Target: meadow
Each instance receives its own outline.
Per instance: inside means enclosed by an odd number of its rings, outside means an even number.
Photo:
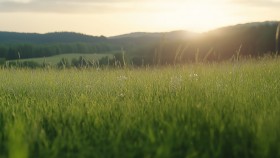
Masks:
[[[19,61],[22,62],[31,62],[29,61],[35,62],[41,65],[45,63],[49,64],[50,66],[54,66],[58,63],[63,59],[65,59],[71,62],[71,60],[76,59],[78,60],[81,57],[89,61],[96,61],[104,57],[109,56],[107,57],[112,57],[112,52],[108,53],[96,54],[82,54],[78,53],[64,54],[56,55],[48,57],[32,58],[24,59],[20,59],[10,60],[8,61],[15,62]]]
[[[258,158],[273,157],[280,157],[280,66],[280,58],[266,59],[206,64],[190,64],[182,66],[173,66],[157,68],[149,67],[141,68],[105,69],[66,69],[62,70],[54,69],[21,69],[13,68],[0,70],[0,158],[54,157],[93,157],[100,158],[104,157],[175,158],[185,157],[189,158],[242,157],[254,157]]]

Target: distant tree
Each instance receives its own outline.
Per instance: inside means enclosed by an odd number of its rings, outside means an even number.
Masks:
[[[6,58],[0,58],[0,65],[4,65],[6,60],[4,59]]]
[[[77,59],[78,58],[73,58],[71,62],[71,65],[78,68],[83,67],[88,67],[93,65],[83,57],[81,56]]]
[[[64,68],[62,69],[67,68],[71,67],[71,63],[69,62],[67,58],[62,58],[58,64],[57,63],[58,68]]]
[[[7,58],[7,55],[8,51],[7,47],[3,46],[0,46],[0,58]]]
[[[126,65],[128,62],[128,58],[126,56],[124,51],[123,51],[119,53],[115,53],[114,56],[113,60],[114,64],[114,66],[122,66],[120,67],[126,66]]]
[[[110,59],[107,55],[106,57],[102,57],[101,60],[100,58],[98,62],[99,66],[110,66],[112,64],[112,60],[110,60]]]
[[[78,59],[77,58],[73,58],[71,61],[71,66],[78,67],[81,65],[78,63],[80,63]]]
[[[19,65],[22,67],[26,68],[30,68],[34,69],[35,68],[41,67],[43,66],[38,63],[34,61],[23,61],[25,62],[21,62]]]
[[[19,58],[18,55],[18,50],[17,49],[12,47],[13,48],[10,47],[8,51],[6,59],[7,58],[9,60],[18,59]]]

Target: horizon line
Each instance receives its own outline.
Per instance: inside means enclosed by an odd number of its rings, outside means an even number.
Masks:
[[[165,31],[140,31],[142,30],[137,31],[122,33],[121,33],[114,35],[105,35],[103,34],[97,35],[75,31],[71,30],[73,31],[67,30],[69,31],[58,31],[40,32],[30,32],[12,31],[8,31],[0,30],[0,32],[14,33],[31,34],[39,34],[41,35],[53,33],[73,33],[85,35],[89,36],[100,37],[104,36],[105,37],[115,37],[117,36],[126,35],[134,33],[166,33],[179,31],[183,31],[191,33],[200,34],[206,33],[212,31],[228,27],[230,27],[239,25],[243,25],[257,23],[275,23],[279,22],[280,24],[280,20],[267,20],[263,21],[253,21],[249,22],[237,23],[230,25],[225,25],[206,30],[207,31],[191,31],[187,29],[177,29]]]

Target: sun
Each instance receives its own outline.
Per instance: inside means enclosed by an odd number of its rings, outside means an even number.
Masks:
[[[215,3],[211,1],[205,1],[202,3],[198,1],[196,3],[195,1],[190,3],[190,2],[182,7],[180,7],[180,11],[178,13],[185,19],[183,24],[188,25],[188,27],[192,27],[192,30],[199,31],[199,32],[204,31],[215,28],[219,26],[224,25],[228,23],[232,20],[230,15],[229,14],[230,9],[225,5],[222,3]]]
[[[230,12],[231,8],[222,1],[218,0],[215,1],[211,0],[198,0],[194,1],[188,1],[182,2],[175,1],[172,3],[161,3],[159,7],[163,10],[153,15],[145,16],[148,20],[150,17],[150,24],[158,25],[160,28],[164,27],[168,29],[186,29],[192,31],[198,32],[202,32],[222,26],[229,24],[231,24],[234,19],[230,16]]]
[[[155,0],[155,2],[144,3],[140,3],[135,7],[142,10],[135,9],[135,11],[128,14],[119,15],[119,17],[113,20],[117,20],[116,23],[120,23],[120,19],[126,19],[125,27],[119,26],[120,29],[125,28],[124,32],[128,31],[127,30],[129,26],[133,32],[133,28],[137,27],[139,29],[137,31],[163,32],[175,30],[186,30],[194,32],[204,32],[224,26],[234,24],[238,20],[233,16],[232,12],[234,9],[230,3],[226,3],[227,0],[178,0],[170,1],[162,0],[159,4],[158,0]]]

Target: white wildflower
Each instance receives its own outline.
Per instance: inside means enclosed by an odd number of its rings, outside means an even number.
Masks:
[[[175,90],[180,89],[182,85],[183,79],[181,75],[177,75],[179,76],[175,76],[171,77],[170,84],[170,89]]]
[[[128,79],[126,76],[120,76],[116,78],[120,81],[124,81]]]
[[[127,84],[126,80],[127,82],[128,78],[129,77],[127,77],[123,75],[116,78],[118,79],[118,84],[117,85],[119,89],[119,93],[120,92],[118,96],[121,98],[124,98],[125,96],[125,94],[127,87],[126,83]]]
[[[199,77],[198,74],[194,73],[192,73],[189,75],[190,79],[196,80],[197,81]]]
[[[120,93],[119,96],[119,97],[124,98],[125,96],[125,94],[124,93]]]

